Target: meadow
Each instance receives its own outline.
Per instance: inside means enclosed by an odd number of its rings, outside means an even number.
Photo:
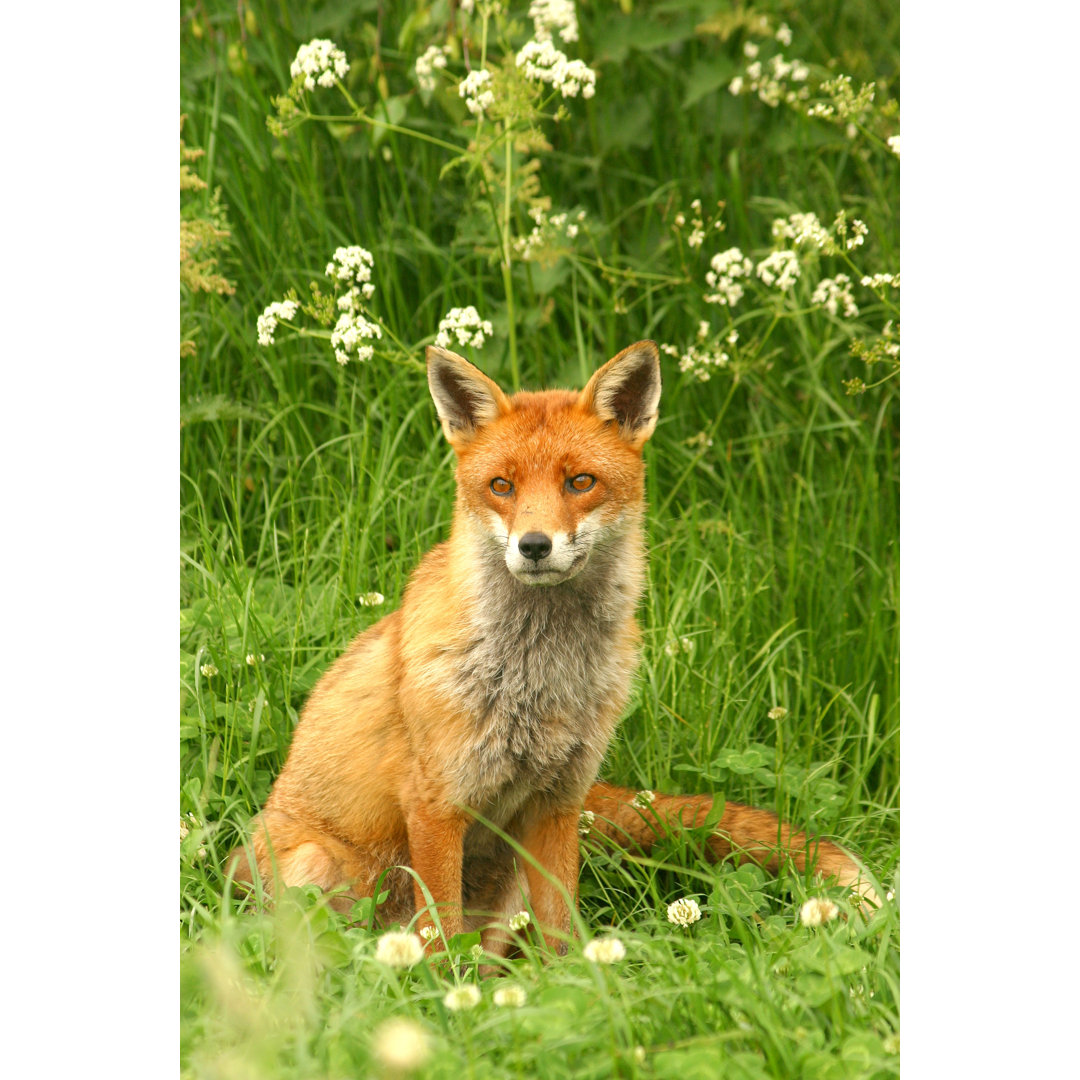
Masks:
[[[182,4],[181,167],[181,1073],[187,1077],[733,1077],[873,1077],[899,1074],[899,15],[889,2],[679,0],[554,3],[247,3]],[[481,979],[471,939],[457,942],[458,962],[393,967],[377,956],[379,935],[332,912],[316,889],[294,889],[271,910],[234,896],[223,865],[279,770],[308,690],[352,637],[397,605],[412,567],[449,529],[453,463],[427,392],[422,353],[440,335],[507,389],[581,385],[600,363],[642,337],[661,344],[665,374],[660,423],[647,449],[649,570],[640,678],[601,775],[634,788],[710,792],[770,809],[856,851],[890,900],[866,921],[842,893],[788,868],[775,880],[751,865],[707,864],[695,835],[673,836],[649,858],[610,856],[583,838],[580,945],[550,963],[529,933],[501,979]],[[806,926],[799,912],[810,897],[832,898],[843,916]],[[621,940],[626,956],[607,964],[584,955],[591,938]],[[685,926],[668,919],[670,903],[695,900],[702,918]]]

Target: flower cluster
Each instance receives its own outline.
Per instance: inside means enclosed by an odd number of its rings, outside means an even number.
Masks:
[[[330,338],[338,362],[345,365],[354,355],[358,361],[369,361],[373,354],[373,346],[364,342],[383,337],[381,327],[365,317],[362,301],[371,299],[376,289],[372,281],[373,257],[369,251],[357,245],[337,248],[325,271],[326,276],[337,284],[346,286],[346,290],[336,301],[341,312]]]
[[[579,835],[584,836],[588,835],[595,821],[595,812],[588,810],[582,810],[579,819],[578,829]]]
[[[509,929],[513,931],[521,931],[530,923],[530,916],[529,911],[522,910],[511,916],[508,922]]]
[[[249,666],[255,667],[257,663],[265,661],[265,655],[261,653],[248,653],[245,658],[245,663]]]
[[[691,204],[691,213],[690,232],[687,237],[686,242],[690,248],[700,248],[704,242],[708,229],[723,230],[725,226],[718,215],[706,221],[702,209],[702,204],[700,198],[695,198]],[[673,226],[676,230],[681,230],[686,224],[687,219],[685,214],[680,212],[675,215]],[[722,212],[725,203],[721,202],[717,205]]]
[[[431,943],[433,941],[438,937],[438,930],[433,925],[428,925],[421,928],[419,932],[420,937],[425,944]]]
[[[570,214],[565,212],[549,215],[543,207],[534,206],[528,212],[534,223],[532,230],[528,235],[515,238],[513,244],[516,253],[525,261],[543,261],[547,258],[552,259],[566,240],[573,240],[578,235],[581,223],[585,218],[585,210],[579,211],[572,219]]]
[[[703,382],[709,381],[712,373],[710,369],[726,366],[730,360],[729,355],[720,348],[711,349],[704,346],[692,345],[680,356],[678,348],[666,344],[661,346],[661,350],[668,355],[679,358],[679,372],[692,374]],[[693,645],[690,641],[690,648],[679,649],[676,642],[670,641],[664,647],[669,656],[679,651],[689,652]]]
[[[839,909],[835,903],[830,900],[821,898],[811,898],[804,903],[800,910],[800,920],[804,926],[819,926],[839,915]]]
[[[466,984],[454,988],[447,992],[443,999],[444,1005],[452,1011],[463,1011],[473,1009],[481,1001],[481,993],[478,987],[472,984]]]
[[[733,247],[724,252],[714,255],[710,263],[711,269],[706,273],[705,278],[707,284],[713,292],[704,296],[705,302],[731,306],[738,302],[744,294],[744,289],[737,279],[748,275],[754,270],[750,259],[745,257],[739,248]]]
[[[349,69],[349,65],[343,52],[327,39],[314,39],[305,45],[301,45],[290,67],[290,74],[294,80],[302,79],[304,88],[308,90],[314,90],[317,84],[324,87],[332,87],[337,79],[343,79]]]
[[[552,31],[557,29],[562,40],[569,43],[578,41],[578,24],[575,6],[572,0],[532,0],[528,13],[534,24],[534,37],[537,42],[552,41]]]
[[[515,65],[522,70],[526,78],[548,84],[559,91],[564,98],[580,96],[587,99],[595,95],[595,72],[580,60],[569,60],[561,51],[557,50],[550,39],[543,41],[529,41],[516,55]]]
[[[702,915],[699,905],[691,898],[680,898],[667,906],[667,919],[670,923],[680,926],[686,927],[700,920]]]
[[[487,337],[492,336],[493,330],[491,322],[481,319],[476,308],[471,305],[464,308],[452,308],[444,318],[440,320],[438,331],[434,340],[435,345],[441,348],[446,348],[452,344],[451,334],[456,335],[458,345],[470,345],[476,348],[482,347]]]
[[[382,337],[382,331],[380,325],[369,321],[358,311],[346,310],[339,318],[331,335],[331,341],[337,361],[344,366],[354,354],[357,361],[364,362],[370,360],[374,352],[374,346],[361,343]]]
[[[207,661],[200,666],[200,670],[203,676],[207,678],[213,678],[219,674],[219,670],[215,664],[211,661]]]
[[[446,46],[432,45],[416,60],[415,69],[418,85],[422,91],[429,92],[436,90],[437,82],[434,69],[445,69],[447,65],[447,57],[449,50]]]
[[[364,299],[370,299],[374,293],[375,287],[371,282],[373,263],[373,256],[368,250],[356,245],[346,247],[339,247],[335,250],[332,260],[327,264],[325,275],[332,280],[345,285],[351,291],[355,289],[361,293]],[[339,299],[339,306],[346,306],[341,304]]]
[[[899,159],[900,153],[900,135],[898,134],[893,136],[888,137],[886,141],[888,147]]]
[[[591,962],[602,964],[611,964],[622,960],[626,954],[625,946],[619,939],[612,937],[596,938],[587,943],[583,951],[584,958]]]
[[[823,304],[830,315],[836,316],[841,304],[843,305],[843,314],[845,318],[855,318],[859,312],[851,291],[851,282],[846,274],[841,273],[832,278],[825,278],[821,280],[812,295],[811,299],[814,304]]]
[[[491,88],[492,77],[490,72],[485,69],[479,69],[470,72],[459,85],[459,97],[464,98],[466,106],[470,113],[482,120],[485,113],[494,103],[495,99],[494,92]]]
[[[642,810],[648,809],[655,800],[655,793],[647,789],[636,791],[631,804],[636,808]]]
[[[900,274],[876,273],[878,274],[863,276],[861,279],[861,284],[867,287],[878,289],[886,286],[890,286],[894,288],[900,288]]]
[[[747,67],[743,75],[734,76],[728,87],[731,94],[738,96],[744,93],[756,93],[760,100],[768,106],[775,108],[783,102],[792,105],[809,98],[810,94],[806,81],[810,73],[809,67],[801,60],[785,60],[781,53],[764,62],[755,58]],[[757,47],[749,43],[746,50],[748,57],[756,57]],[[791,84],[799,84],[797,88]]]
[[[786,707],[777,705],[770,708],[767,714],[768,718],[775,721],[784,719],[788,716],[789,711]]]
[[[526,992],[522,987],[510,985],[501,987],[495,990],[492,1000],[497,1007],[512,1007],[521,1008],[526,1002]]]
[[[790,239],[796,247],[809,247],[827,253],[833,253],[837,250],[834,240],[814,213],[794,213],[786,218],[775,218],[772,224],[771,233],[774,241]]]
[[[397,1017],[385,1021],[375,1030],[372,1041],[372,1048],[375,1056],[388,1070],[401,1073],[415,1071],[427,1061],[431,1053],[430,1039],[422,1027],[409,1019]]]
[[[271,303],[257,319],[257,326],[258,344],[262,346],[268,346],[274,343],[274,334],[279,320],[292,321],[299,309],[299,302],[292,300]]]
[[[800,275],[800,269],[797,257],[794,252],[787,250],[781,250],[772,253],[759,263],[756,269],[757,276],[768,286],[774,285],[781,291],[785,291],[793,287],[794,283]]]
[[[375,960],[395,968],[410,968],[423,958],[423,945],[419,936],[412,932],[390,931],[380,936],[376,947]]]
[[[861,119],[874,101],[876,84],[872,82],[863,84],[857,91],[853,89],[851,76],[841,74],[821,84],[818,92],[830,100],[816,103],[807,110],[807,116],[829,119],[839,122]]]
[[[374,606],[379,606],[385,603],[385,596],[377,591],[373,591],[357,595],[357,603],[361,606],[371,607]]]

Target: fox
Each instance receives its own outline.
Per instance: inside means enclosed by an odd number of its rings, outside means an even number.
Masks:
[[[656,428],[661,387],[659,349],[647,339],[630,345],[597,369],[581,391],[506,392],[467,359],[435,345],[426,349],[428,385],[442,431],[456,457],[456,495],[449,538],[428,551],[412,574],[399,608],[359,634],[318,681],[305,704],[283,767],[231,866],[236,881],[277,887],[317,884],[337,910],[348,913],[358,899],[387,892],[370,917],[379,927],[415,923],[436,950],[458,933],[479,931],[486,954],[504,957],[513,944],[505,929],[511,915],[528,906],[548,948],[561,955],[572,937],[578,887],[580,830],[615,848],[645,853],[669,830],[713,824],[706,841],[709,859],[747,858],[775,873],[784,859],[853,891],[864,911],[879,904],[869,877],[847,850],[784,824],[773,812],[727,801],[718,817],[713,796],[642,793],[596,780],[629,696],[641,649],[636,611],[645,582],[645,445]]]

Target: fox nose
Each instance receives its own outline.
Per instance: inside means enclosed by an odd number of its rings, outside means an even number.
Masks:
[[[552,549],[552,540],[544,534],[539,532],[530,532],[522,535],[518,542],[518,548],[521,554],[532,561],[537,562],[549,555]]]

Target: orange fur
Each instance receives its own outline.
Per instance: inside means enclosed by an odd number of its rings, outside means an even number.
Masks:
[[[507,395],[465,359],[437,348],[428,349],[429,383],[443,429],[457,455],[457,495],[451,537],[428,553],[410,579],[400,608],[357,637],[317,684],[306,704],[285,765],[250,833],[254,867],[237,853],[236,878],[289,886],[312,882],[337,893],[331,902],[345,911],[356,898],[372,895],[381,874],[390,896],[376,916],[384,924],[434,918],[421,886],[403,867],[410,867],[426,886],[447,937],[466,928],[485,928],[485,946],[498,952],[509,943],[499,924],[528,901],[554,948],[565,942],[572,916],[563,897],[577,895],[579,817],[583,806],[595,813],[594,830],[609,841],[647,850],[665,825],[701,825],[712,806],[711,796],[659,796],[645,813],[630,805],[635,794],[594,780],[627,698],[639,648],[634,611],[643,586],[644,444],[655,427],[661,380],[656,345],[640,341],[603,365],[580,393],[556,391]],[[786,855],[801,869],[813,866],[876,901],[851,857],[833,844],[811,841],[767,812],[729,803],[708,846],[717,859],[737,850],[771,869]],[[532,858],[521,860],[506,842],[474,819],[477,813],[515,839]]]

